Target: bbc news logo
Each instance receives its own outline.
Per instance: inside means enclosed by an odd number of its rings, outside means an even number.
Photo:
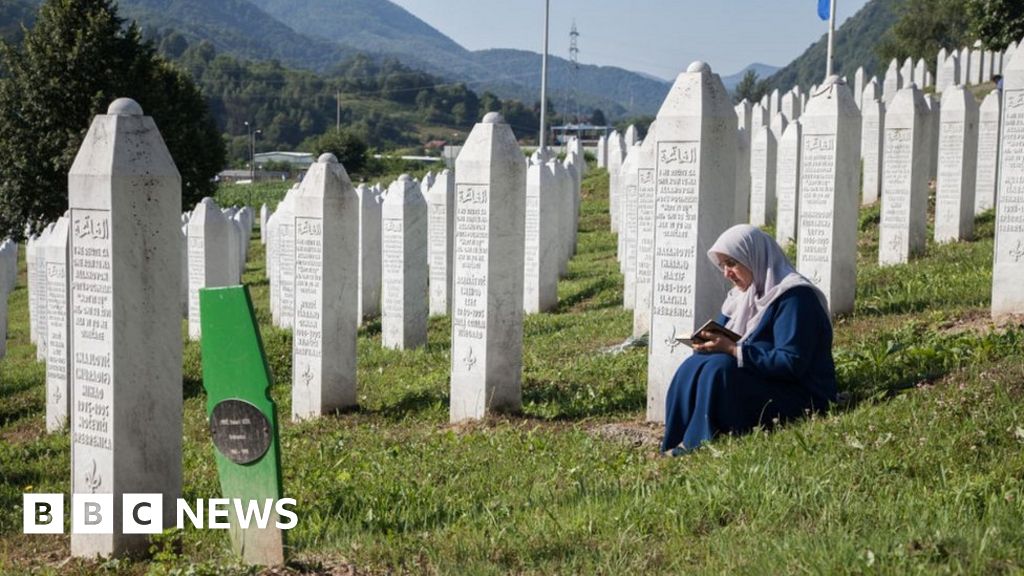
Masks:
[[[276,513],[275,527],[282,530],[294,528],[299,520],[293,509],[297,502],[292,498],[256,500],[218,498],[197,500],[194,507],[187,500],[179,498],[176,502],[176,528],[183,529],[189,524],[198,529],[229,529],[232,511],[240,528],[245,529],[252,527],[263,529],[268,527]],[[72,494],[71,532],[77,534],[112,534],[114,530],[114,494],[109,494]],[[27,534],[62,534],[64,530],[64,494],[23,494],[23,532]],[[163,496],[159,494],[126,494],[122,497],[122,534],[159,534],[165,529],[163,522]]]

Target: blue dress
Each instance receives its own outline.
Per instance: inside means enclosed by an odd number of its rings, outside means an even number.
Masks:
[[[692,450],[719,433],[743,433],[760,424],[770,425],[775,418],[782,420],[799,416],[810,410],[822,410],[836,400],[837,392],[832,347],[832,330],[830,322],[813,289],[804,285],[790,289],[769,306],[755,330],[742,344],[743,367],[739,367],[736,357],[726,353],[696,353],[682,363],[674,376],[666,397],[666,428],[661,451],[667,451],[677,447]],[[724,325],[727,319],[720,314],[718,321]]]

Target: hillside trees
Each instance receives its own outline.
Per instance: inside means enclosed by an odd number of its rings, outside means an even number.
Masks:
[[[362,173],[367,161],[367,143],[349,130],[332,128],[319,136],[311,138],[304,142],[302,147],[307,151],[317,155],[324,153],[332,153],[344,167],[351,177]]]
[[[67,173],[94,115],[104,113],[112,100],[124,96],[135,98],[159,127],[182,178],[182,199],[186,206],[213,192],[212,178],[223,165],[225,147],[197,88],[184,74],[158,56],[151,44],[142,41],[137,26],[125,26],[111,0],[47,0],[41,7],[34,27],[26,33],[22,46],[0,45],[0,63],[4,74],[0,81],[0,236],[21,237],[26,221],[36,230],[63,214],[68,204]]]
[[[768,80],[760,80],[756,71],[749,69],[734,90],[733,99],[736,104],[740,103],[745,99],[751,103],[756,103],[760,101],[764,95],[768,93]]]

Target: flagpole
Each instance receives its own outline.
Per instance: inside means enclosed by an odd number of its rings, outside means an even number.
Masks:
[[[835,29],[836,0],[830,0],[829,23],[829,28],[827,50],[826,80],[833,75],[833,41]]]
[[[549,17],[549,6],[550,0],[545,0],[544,46],[542,61],[541,96],[540,115],[540,131],[538,145],[539,149],[546,149],[546,96],[548,45]]]

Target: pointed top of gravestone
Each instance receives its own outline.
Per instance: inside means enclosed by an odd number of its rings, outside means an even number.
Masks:
[[[502,116],[499,112],[489,112],[482,118],[482,123],[489,124],[497,124],[504,123],[504,120]]]
[[[111,103],[108,108],[107,115],[114,115],[143,116],[143,111],[140,105],[134,100],[130,98],[118,98]]]
[[[405,173],[403,173],[398,177],[398,181],[403,182],[410,182],[412,179],[410,175]]]
[[[688,66],[687,71],[689,73],[698,73],[696,72],[705,73],[711,73],[711,67],[707,63],[698,60],[693,62]]]
[[[323,164],[337,164],[338,160],[336,156],[332,153],[324,153],[319,156],[317,162]]]

